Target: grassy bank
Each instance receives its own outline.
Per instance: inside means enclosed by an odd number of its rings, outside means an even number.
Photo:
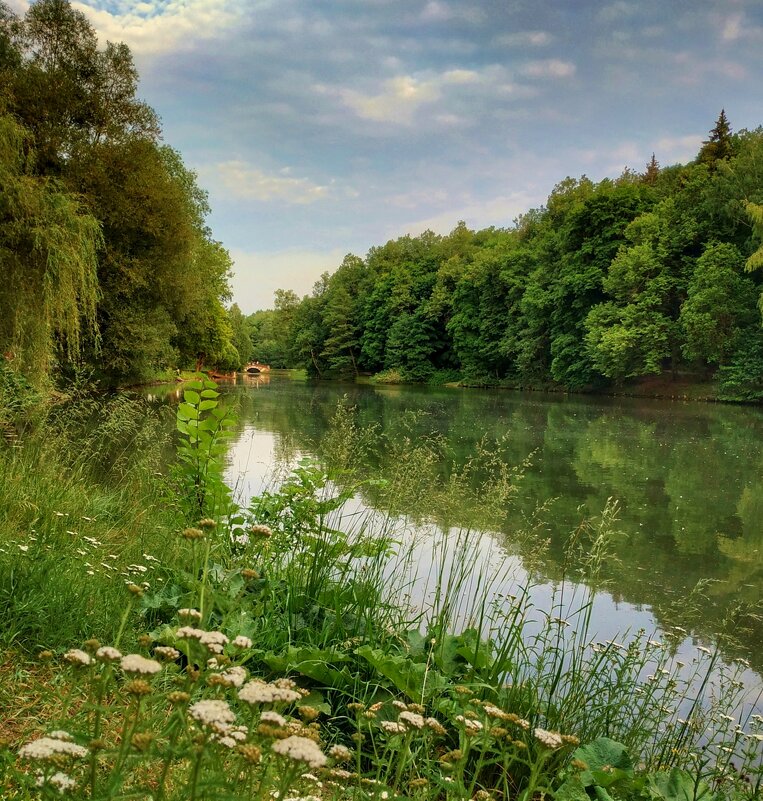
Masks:
[[[6,653],[2,700],[11,713],[3,733],[10,747],[1,756],[3,797],[148,798],[232,799],[273,797],[471,799],[629,799],[756,798],[760,789],[761,719],[739,716],[738,669],[699,649],[688,673],[672,657],[681,632],[636,632],[620,641],[598,642],[590,619],[594,589],[616,520],[616,505],[581,526],[569,540],[566,572],[545,608],[535,608],[530,585],[498,595],[512,581],[511,564],[474,534],[433,532],[424,544],[394,518],[354,514],[353,452],[363,443],[338,417],[327,466],[304,462],[282,486],[241,508],[221,479],[231,416],[218,407],[214,384],[189,382],[175,420],[177,439],[170,450],[167,421],[137,400],[118,395],[108,403],[81,398],[43,412],[0,452],[0,590],[5,613],[1,636]],[[421,473],[402,456],[399,476],[373,490],[398,495]]]

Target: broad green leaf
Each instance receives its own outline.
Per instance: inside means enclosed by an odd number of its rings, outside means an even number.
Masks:
[[[184,393],[184,399],[187,403],[195,405],[199,404],[200,398],[199,394],[195,391],[191,390],[186,390]]]
[[[363,646],[354,652],[365,659],[370,665],[391,682],[401,692],[405,694],[412,700],[419,701],[430,697],[447,686],[447,681],[444,676],[434,669],[428,669],[426,664],[413,662],[409,657],[388,654],[378,649],[374,649],[369,646]]]
[[[201,398],[208,399],[213,399],[219,397],[220,393],[214,390],[210,389],[204,389],[200,394]]]
[[[581,780],[587,787],[598,783],[594,774],[607,774],[614,770],[622,771],[621,779],[625,776],[632,777],[634,773],[633,763],[624,745],[618,742],[605,737],[601,737],[590,743],[582,746],[575,750],[572,757],[585,763],[588,769],[581,773]]]
[[[177,415],[183,419],[188,420],[198,420],[198,412],[195,407],[187,403],[180,403],[177,410]]]
[[[203,387],[202,381],[197,380],[191,380],[183,384],[184,388],[189,390],[196,391],[200,391]]]
[[[215,408],[218,404],[218,402],[214,400],[201,400],[198,406],[199,411],[206,411]]]
[[[675,767],[670,773],[658,773],[648,777],[650,796],[657,801],[705,801],[710,801],[714,794],[704,781],[700,781],[695,787],[695,780],[691,775]]]

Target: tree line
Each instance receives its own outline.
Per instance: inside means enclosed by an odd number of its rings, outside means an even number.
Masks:
[[[64,374],[81,365],[112,384],[145,379],[164,369],[203,364],[229,369],[238,367],[243,358],[236,350],[231,316],[224,305],[230,301],[230,256],[205,223],[209,210],[207,197],[177,151],[162,142],[160,123],[155,111],[136,97],[138,75],[128,46],[110,42],[100,49],[93,26],[65,0],[37,0],[21,18],[0,0],[0,269],[4,278],[0,298],[0,357],[37,382],[54,372]]]
[[[367,373],[409,382],[461,380],[471,384],[558,387],[573,390],[597,390],[661,374],[691,380],[716,380],[722,397],[745,399],[763,398],[763,328],[761,324],[762,275],[753,270],[763,264],[763,128],[733,132],[723,111],[692,163],[661,168],[654,155],[642,173],[626,169],[617,180],[565,179],[555,187],[544,206],[520,216],[510,228],[468,229],[462,222],[446,237],[428,231],[416,237],[405,236],[371,249],[364,259],[349,254],[333,274],[323,274],[310,295],[300,299],[291,291],[278,290],[274,308],[247,317],[255,357],[278,366],[301,366],[318,378],[345,378]]]

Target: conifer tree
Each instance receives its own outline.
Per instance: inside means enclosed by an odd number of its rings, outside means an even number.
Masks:
[[[643,176],[643,182],[650,185],[654,185],[660,172],[660,166],[658,161],[656,159],[654,151],[650,160],[646,166],[646,170]]]
[[[732,154],[732,149],[731,128],[723,108],[714,126],[709,134],[709,138],[703,142],[703,146],[698,155],[698,162],[706,164],[712,168],[716,162],[729,158]]]

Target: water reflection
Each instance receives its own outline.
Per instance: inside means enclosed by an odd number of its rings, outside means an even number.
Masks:
[[[763,627],[757,614],[763,583],[763,414],[758,408],[621,399],[597,399],[521,393],[302,383],[270,375],[244,379],[228,393],[239,409],[238,435],[231,453],[230,477],[242,495],[252,495],[278,480],[274,475],[306,455],[322,455],[339,399],[355,408],[354,423],[369,441],[358,469],[373,477],[390,477],[398,467],[399,449],[437,435],[445,445],[440,462],[427,467],[442,485],[469,462],[474,463],[475,497],[466,496],[458,507],[439,505],[429,491],[397,498],[395,513],[433,522],[443,531],[456,527],[488,529],[499,535],[501,545],[523,557],[532,543],[516,534],[527,520],[544,521],[538,535],[549,538],[549,549],[543,561],[528,566],[530,578],[552,582],[562,580],[564,544],[583,516],[598,514],[611,496],[622,503],[615,557],[604,566],[609,590],[599,598],[601,624],[615,631],[630,627],[684,625],[692,631],[697,643],[711,643],[722,623],[730,619],[739,643],[723,641],[726,656],[748,655],[759,672],[763,671]],[[479,441],[501,448],[504,461],[518,465],[532,453],[532,461],[505,511],[488,519],[479,498]],[[705,581],[707,598],[692,606],[690,591],[701,580]],[[369,489],[360,500],[372,508],[381,502]],[[538,518],[537,504],[554,499]]]

